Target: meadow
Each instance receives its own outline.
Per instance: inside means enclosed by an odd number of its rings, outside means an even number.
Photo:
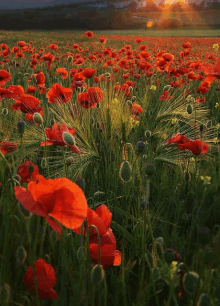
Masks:
[[[0,31],[0,250],[0,305],[54,305],[89,305],[155,306],[220,305],[220,205],[220,150],[220,85],[219,30],[178,32],[174,30],[164,31],[69,31],[46,32],[28,31]]]

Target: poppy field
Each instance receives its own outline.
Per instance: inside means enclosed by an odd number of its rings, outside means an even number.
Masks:
[[[220,38],[152,37],[144,35],[126,35],[85,32],[15,32],[0,31],[0,250],[0,305],[88,305],[153,306],[220,305],[220,151]]]

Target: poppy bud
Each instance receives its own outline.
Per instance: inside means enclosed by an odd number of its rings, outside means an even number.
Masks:
[[[9,299],[10,299],[11,287],[6,283],[2,286],[0,286],[0,302],[4,303],[8,303]]]
[[[34,113],[33,117],[33,121],[38,124],[41,125],[43,124],[43,119],[40,113]]]
[[[8,109],[7,108],[3,108],[2,111],[2,112],[3,115],[7,115],[8,113]]]
[[[99,285],[102,281],[104,277],[104,271],[103,267],[99,264],[98,264],[94,266],[91,272],[91,280],[94,286],[95,286]]]
[[[197,306],[208,306],[212,305],[210,303],[210,299],[208,295],[204,293],[202,294],[201,294],[198,301]]]
[[[95,199],[103,197],[105,194],[105,193],[101,191],[98,191],[94,193],[94,197]]]
[[[190,179],[190,176],[188,172],[186,172],[185,175],[185,180],[187,183]]]
[[[206,248],[204,251],[204,263],[207,264],[211,263],[211,262],[213,259],[213,252],[210,248]]]
[[[157,267],[153,267],[155,268],[152,268],[152,276],[153,282],[155,282],[159,279],[160,273],[158,268]]]
[[[135,101],[137,101],[137,97],[135,96],[133,96],[131,100],[133,104]]]
[[[42,158],[41,162],[41,166],[44,170],[47,166],[47,162],[46,158]]]
[[[130,163],[127,161],[123,161],[120,166],[119,175],[120,179],[124,182],[129,182],[131,180],[132,176],[132,169]]]
[[[188,104],[187,107],[187,112],[188,114],[192,114],[193,109],[192,108],[191,104]]]
[[[30,165],[28,168],[30,174],[32,174],[34,171],[34,165]]]
[[[140,140],[137,144],[136,149],[137,149],[137,153],[144,153],[145,148],[146,146],[145,142],[141,141]]]
[[[72,165],[74,161],[73,157],[68,157],[66,160],[66,165],[68,166]]]
[[[19,210],[22,216],[26,218],[29,218],[31,215],[31,213],[23,207],[23,205],[19,203],[18,206],[19,204]]]
[[[17,173],[14,178],[19,182],[21,181],[21,178]]]
[[[156,238],[155,242],[157,242],[161,244],[163,247],[164,245],[164,238],[163,237],[159,237],[157,238]]]
[[[199,243],[204,244],[206,244],[210,242],[210,232],[209,228],[202,226],[197,230],[197,236]]]
[[[73,57],[72,56],[68,56],[67,60],[69,64],[70,63],[73,61]]]
[[[184,273],[183,282],[183,286],[185,290],[189,293],[193,294],[194,295],[196,293],[198,284],[199,284],[199,275],[195,272],[190,272],[185,274]]]
[[[133,106],[132,105],[132,102],[130,100],[126,100],[128,101],[126,102],[129,107]]]
[[[25,124],[26,125],[24,121],[19,121],[17,124],[18,134],[19,132],[20,137],[23,137],[24,132],[25,128]]]
[[[171,85],[166,85],[165,87],[164,85],[163,91],[166,91],[170,89],[171,87]]]
[[[21,265],[25,262],[27,255],[27,253],[24,247],[23,246],[19,246],[17,249],[15,254],[16,258],[17,265]]]
[[[212,122],[213,121],[209,120],[206,125],[207,128],[210,128],[212,126]]]
[[[54,244],[58,239],[58,232],[54,230],[53,230],[50,235],[50,238]]]
[[[154,165],[151,163],[147,163],[145,167],[145,172],[148,176],[152,176],[154,172]]]
[[[151,131],[147,130],[145,132],[145,136],[148,138],[152,137],[151,136]]]
[[[204,125],[201,124],[200,127],[200,132],[202,133],[204,130]]]
[[[77,259],[80,263],[82,261],[84,254],[85,248],[82,246],[81,245],[77,251]]]
[[[82,178],[78,177],[75,182],[84,192],[85,190],[85,180]]]
[[[164,250],[164,257],[165,261],[169,264],[173,261],[175,260],[175,252],[172,248],[168,248]]]

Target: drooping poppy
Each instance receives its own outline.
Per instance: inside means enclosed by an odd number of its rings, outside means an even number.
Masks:
[[[78,228],[82,224],[86,217],[87,213],[87,202],[84,194],[81,188],[76,184],[66,178],[46,179],[41,175],[37,175],[35,180],[28,183],[28,190],[22,187],[15,186],[14,189],[16,199],[22,204],[24,208],[35,214],[45,217],[50,226],[61,235],[61,229],[57,222],[48,217],[52,217],[66,227],[70,229]]]
[[[53,266],[45,262],[44,259],[40,258],[39,259],[35,261],[36,280],[39,297],[41,299],[55,299],[59,298],[57,293],[53,288],[56,282],[56,275]],[[34,278],[33,267],[29,266],[24,276],[23,281],[25,286],[28,290],[30,295],[34,297],[36,296],[35,286],[34,282]]]
[[[28,161],[25,161],[18,166],[17,174],[21,177],[21,181],[25,183],[31,182],[30,181],[31,179],[35,179],[38,174],[39,176],[39,170],[37,166],[32,163],[33,162],[26,160]],[[34,168],[33,169],[31,172],[30,167]]]
[[[102,91],[101,88],[97,87],[90,87],[87,89],[88,97],[88,101],[92,103],[93,104],[95,103],[96,104],[102,101],[104,96]]]
[[[208,146],[205,142],[201,142],[201,140],[197,139],[195,140],[191,140],[185,143],[179,143],[178,146],[180,150],[186,150],[186,149],[191,151],[194,155],[198,155],[201,154],[201,150],[205,155],[208,151]]]
[[[50,103],[57,104],[63,104],[67,103],[71,100],[73,92],[71,88],[66,88],[62,87],[59,83],[54,83],[47,93],[46,97],[48,98],[48,102]]]
[[[0,70],[0,86],[3,86],[5,83],[10,81],[11,79],[11,74],[5,70]]]
[[[73,137],[75,134],[75,129],[73,128],[68,128],[64,123],[60,125],[59,123],[54,123],[52,127],[53,128],[46,128],[45,131],[46,135],[48,140],[47,140],[45,144],[45,141],[41,142],[41,146],[49,145],[53,145],[66,146],[66,144],[63,139],[63,133],[66,132],[70,133]],[[72,145],[67,145],[75,154],[79,153],[77,149]]]
[[[118,250],[116,250],[116,242],[115,237],[111,229],[109,228],[105,234],[101,236],[100,237],[101,246],[100,247],[100,263],[103,267],[105,269],[111,266],[112,265],[117,266],[121,264],[121,252]],[[92,260],[96,265],[98,262],[98,248],[99,250],[98,242],[98,238],[96,234],[90,236],[89,243],[90,255]]]
[[[4,155],[16,150],[17,148],[17,144],[6,141],[2,141],[1,143],[0,141],[0,152]]]

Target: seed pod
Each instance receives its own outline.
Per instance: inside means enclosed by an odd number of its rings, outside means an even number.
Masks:
[[[91,272],[91,280],[94,286],[95,286],[99,285],[102,281],[104,277],[104,271],[103,267],[99,264],[98,264],[94,266]]]
[[[188,114],[192,114],[193,109],[190,103],[189,105],[188,103],[187,108],[187,112]]]
[[[119,175],[120,179],[124,182],[129,182],[132,178],[132,170],[131,166],[129,162],[125,160],[125,161],[122,162],[120,166]]]
[[[145,142],[141,141],[140,140],[137,144],[136,149],[137,149],[137,153],[141,153],[139,154],[144,153],[145,148],[146,146]]]
[[[202,226],[197,230],[197,236],[199,243],[204,244],[206,244],[210,242],[210,232],[209,228]]]
[[[72,165],[74,161],[73,157],[68,157],[66,160],[66,165],[68,166]]]
[[[78,177],[75,182],[84,192],[85,190],[85,180],[82,178]]]
[[[33,121],[38,124],[41,125],[43,124],[43,119],[40,113],[34,113],[33,117]]]
[[[76,144],[74,136],[68,132],[63,132],[62,136],[64,141],[67,145],[71,145],[75,146]]]
[[[17,249],[15,254],[16,258],[17,265],[21,265],[25,262],[27,255],[27,253],[24,247],[23,246],[19,246]]]
[[[8,109],[7,108],[3,108],[2,111],[3,116],[4,115],[8,115]]]
[[[10,284],[9,286],[6,282],[3,286],[0,286],[0,302],[4,303],[8,303],[10,298],[11,289]]]
[[[25,128],[25,124],[26,125],[24,121],[19,121],[17,124],[18,134],[19,132],[20,137],[23,137],[24,132]]]
[[[196,294],[197,288],[199,284],[199,275],[195,272],[188,272],[190,273],[186,273],[183,278],[183,286],[186,291],[191,294],[194,295]]]
[[[147,163],[145,166],[145,172],[148,176],[152,176],[154,172],[154,165],[151,163]]]
[[[47,162],[46,158],[42,158],[41,162],[41,166],[44,170],[47,166]]]
[[[175,260],[175,252],[172,248],[168,248],[164,250],[164,257],[165,261],[169,264],[173,261]]]
[[[208,306],[212,305],[210,303],[210,299],[208,295],[204,293],[202,294],[201,294],[198,301],[197,306]]]

